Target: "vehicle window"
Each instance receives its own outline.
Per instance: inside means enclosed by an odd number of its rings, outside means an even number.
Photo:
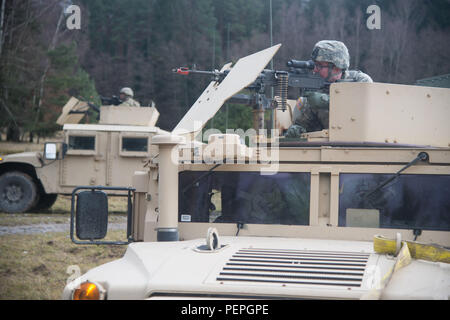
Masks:
[[[122,151],[135,152],[147,152],[148,150],[148,138],[146,137],[123,137],[122,140]]]
[[[411,175],[403,174],[380,189],[376,189],[394,175],[391,174],[340,174],[339,220],[339,226],[353,226],[385,228],[442,230],[450,230],[450,196],[450,175]]]
[[[196,222],[233,223],[240,222],[244,223],[267,224],[309,225],[310,173],[291,173],[283,172],[272,175],[262,175],[258,172],[204,172],[184,171],[179,174],[179,222]]]
[[[95,136],[69,136],[69,144],[68,148],[70,149],[77,150],[95,150]]]

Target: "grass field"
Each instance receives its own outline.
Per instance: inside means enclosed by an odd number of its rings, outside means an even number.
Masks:
[[[8,234],[0,235],[0,300],[21,300],[25,299],[42,300],[53,300],[60,299],[62,292],[67,280],[72,274],[74,265],[83,273],[96,266],[122,257],[127,246],[115,246],[77,245],[72,242],[68,232],[47,232],[36,234]],[[29,226],[43,224],[68,224],[70,220],[70,197],[59,196],[57,201],[47,212],[39,213],[10,214],[0,213],[0,227]],[[110,201],[110,211],[117,212],[110,217],[110,222],[122,222],[126,220],[124,212],[126,208],[126,199],[112,197]],[[124,240],[126,236],[125,230],[109,230],[108,239]]]
[[[123,246],[82,246],[73,244],[66,233],[46,233],[37,235],[6,235],[0,236],[0,300],[20,300],[24,299],[43,300],[53,300],[60,299],[62,292],[68,278],[72,275],[70,267],[77,266],[83,274],[91,268],[121,257],[127,249]]]
[[[119,258],[123,256],[127,246],[98,245],[77,245],[71,241],[69,231],[65,232],[49,232],[33,234],[0,234],[0,300],[53,300],[60,299],[64,287],[69,277],[73,275],[73,265],[83,273],[94,267]],[[59,225],[64,224],[66,228],[70,221],[70,197],[60,195],[54,205],[49,209],[43,212],[35,213],[9,214],[0,212],[0,228],[25,226],[30,227],[44,225]],[[126,199],[121,197],[110,197],[108,201],[110,214],[109,223],[126,223]],[[39,143],[18,143],[0,142],[0,155],[23,152],[44,150],[44,139]],[[107,240],[119,240],[124,241],[126,237],[126,230],[108,230]]]

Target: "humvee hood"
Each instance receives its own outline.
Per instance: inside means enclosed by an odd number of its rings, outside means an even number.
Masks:
[[[4,159],[0,163],[13,162],[28,163],[36,167],[42,165],[40,161],[38,160],[42,157],[41,156],[40,152],[21,152],[23,153],[9,154],[1,157]]]
[[[174,242],[135,243],[130,244],[123,258],[93,269],[81,277],[81,281],[93,281],[102,285],[107,291],[107,299],[154,299],[201,298],[214,297],[226,299],[273,298],[306,298],[359,299],[377,285],[395,263],[394,257],[374,253],[372,242],[358,241],[248,237],[220,237],[222,248],[215,251],[207,251],[204,239]],[[448,264],[427,262],[422,260],[414,260],[411,264],[396,272],[381,296],[382,299],[404,299],[405,295],[413,299],[448,299],[449,287],[439,285],[448,280],[450,275],[450,268]],[[69,298],[70,284],[66,288],[63,298]]]
[[[301,288],[316,287],[316,291],[325,286],[330,286],[342,291],[352,287],[356,288],[361,285],[365,267],[372,251],[371,244],[363,242],[336,241],[297,239],[283,239],[251,237],[221,237],[221,248],[212,252],[206,248],[206,243],[204,239],[182,242],[172,252],[168,251],[163,254],[164,248],[157,249],[165,256],[160,265],[150,277],[149,282],[148,294],[150,298],[162,295],[168,297],[175,296],[192,295],[201,297],[203,292],[215,293],[218,297],[265,297],[296,296]],[[148,262],[153,267],[150,256],[144,263]],[[136,247],[135,251],[139,254],[140,248]]]

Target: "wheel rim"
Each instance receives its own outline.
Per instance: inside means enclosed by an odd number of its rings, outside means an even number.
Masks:
[[[23,199],[24,191],[21,185],[15,184],[10,184],[5,188],[4,193],[4,198],[8,203],[12,204],[20,202]]]

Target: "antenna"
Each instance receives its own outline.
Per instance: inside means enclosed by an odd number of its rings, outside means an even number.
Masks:
[[[269,18],[270,24],[270,47],[274,46],[273,45],[273,33],[272,14],[272,0],[269,0],[269,10],[270,20]],[[275,109],[271,110],[271,114],[270,119],[271,117],[271,129],[274,129],[275,127]],[[272,86],[271,91],[271,97],[273,100],[274,96],[274,89]],[[271,68],[273,71],[274,66],[273,65],[273,57],[271,60]]]
[[[227,28],[227,60],[230,59],[230,24],[228,21]],[[226,114],[225,121],[225,130],[229,129],[228,128],[229,107],[228,103],[227,102],[225,105]]]
[[[213,34],[213,41],[212,56],[212,70],[215,70],[215,29],[214,27]]]

